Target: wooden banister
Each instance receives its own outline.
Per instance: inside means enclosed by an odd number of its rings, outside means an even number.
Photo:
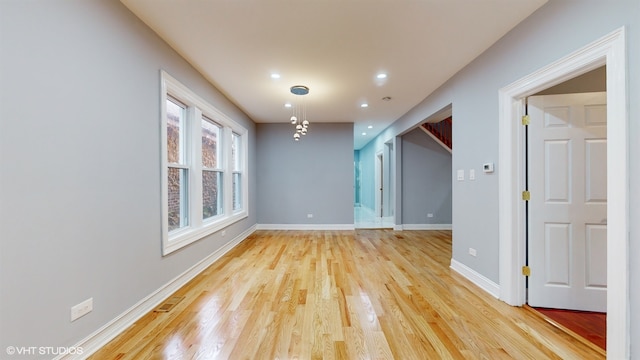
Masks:
[[[450,149],[452,149],[452,118],[451,116],[441,121],[436,123],[425,123],[421,126],[428,131],[438,139],[446,146]]]

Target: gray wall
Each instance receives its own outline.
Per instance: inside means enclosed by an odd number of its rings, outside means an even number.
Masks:
[[[255,128],[253,123],[118,1],[0,1],[0,229],[0,348],[3,354],[7,346],[71,346],[92,333],[256,223]],[[164,69],[223,112],[249,129],[249,217],[227,229],[226,237],[214,234],[166,257],[161,257],[160,144],[160,69]],[[71,324],[70,307],[90,297],[94,300],[94,311]]]
[[[329,225],[354,223],[353,201],[354,197],[353,140],[353,124],[349,123],[312,123],[307,135],[297,142],[293,140],[293,126],[289,124],[257,124],[257,147],[258,211],[257,215],[259,224],[324,224]],[[306,214],[313,214],[313,218],[308,218]]]
[[[451,154],[435,141],[421,129],[418,128],[402,136],[402,224],[451,224],[452,218],[452,201]],[[427,213],[433,213],[432,219],[427,217]]]
[[[626,26],[627,48],[629,113],[630,219],[630,269],[631,339],[640,339],[640,261],[632,261],[640,257],[640,222],[634,220],[640,219],[640,100],[640,51],[640,2],[635,0],[605,1],[591,0],[551,0],[490,48],[384,131],[373,141],[379,149],[385,141],[405,132],[451,103],[453,111],[453,135],[456,145],[453,152],[453,174],[458,169],[476,169],[477,174],[484,162],[495,162],[496,172],[481,177],[475,182],[453,182],[453,258],[496,283],[499,279],[498,174],[501,168],[498,162],[498,90],[538,70],[621,27]],[[640,351],[638,341],[632,341],[632,352],[637,358]],[[477,257],[470,256],[467,252],[469,246],[478,249]]]

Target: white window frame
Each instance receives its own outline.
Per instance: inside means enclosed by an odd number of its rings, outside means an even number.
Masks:
[[[226,157],[224,146],[225,141],[224,136],[224,127],[205,115],[202,115],[199,124],[203,121],[207,121],[220,128],[219,133],[220,138],[218,140],[222,143],[217,150],[216,157],[217,155],[217,165],[215,168],[205,167],[202,163],[202,159],[199,160],[201,165],[200,169],[201,175],[206,171],[216,173],[222,173],[222,189],[220,189],[222,196],[222,204],[220,204],[222,208],[221,213],[208,218],[204,219],[204,214],[202,214],[203,219],[202,221],[206,223],[213,221],[224,216],[225,212],[224,203],[225,198],[224,187],[224,181],[225,183],[224,175],[226,171],[225,166],[225,155]],[[200,133],[199,143],[202,144],[201,139],[202,137]],[[202,148],[200,148],[199,153],[202,154]],[[204,184],[201,178],[200,185]],[[202,186],[200,190],[202,194]]]
[[[248,130],[243,127],[201,98],[165,71],[161,71],[160,101],[161,105],[161,152],[162,252],[164,256],[248,217],[248,162],[247,139]],[[169,232],[168,227],[168,175],[167,142],[167,121],[166,104],[168,97],[172,97],[187,106],[186,144],[188,163],[188,203],[189,225]],[[202,178],[202,132],[201,121],[203,116],[213,121],[221,127],[222,156],[219,160],[223,175],[222,193],[223,203],[223,213],[203,220]],[[240,136],[241,175],[242,209],[233,211],[233,166],[231,158],[232,133]]]
[[[180,101],[174,98],[169,99],[168,95],[165,101],[165,107],[168,100],[184,110],[182,114],[184,118],[182,119],[184,122],[179,130],[178,162],[173,163],[167,162],[167,169],[175,169],[179,171],[187,170],[186,176],[187,182],[183,183],[184,188],[180,187],[180,216],[179,223],[182,224],[176,229],[180,229],[189,225],[182,225],[184,223],[188,224],[191,217],[189,213],[189,200],[188,196],[184,196],[183,191],[188,195],[190,184],[188,180],[190,177],[189,171],[190,155],[188,151],[187,137],[188,129],[188,107]],[[167,126],[166,122],[168,118],[165,114],[165,132],[166,134]],[[168,153],[165,147],[165,155],[168,156]],[[165,146],[167,143],[165,140]]]
[[[240,209],[233,209],[233,193],[234,189],[232,189],[232,209],[235,213],[242,212],[244,209],[245,211],[246,203],[245,199],[247,198],[246,189],[248,189],[248,185],[246,173],[246,154],[245,156],[246,149],[246,137],[234,131],[232,134],[232,142],[234,134],[238,136],[240,144],[236,151],[237,152],[236,156],[239,160],[240,164],[239,168],[235,168],[235,164],[231,164],[230,168],[232,177],[236,174],[239,174],[241,182],[240,183]],[[233,186],[233,181],[231,185]]]

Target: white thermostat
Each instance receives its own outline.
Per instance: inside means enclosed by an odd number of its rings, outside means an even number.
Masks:
[[[494,171],[494,164],[492,163],[487,163],[483,164],[483,172],[486,173],[493,173]]]

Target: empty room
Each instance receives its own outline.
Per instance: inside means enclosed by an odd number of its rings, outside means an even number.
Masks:
[[[187,0],[0,0],[0,359],[640,359],[640,217],[640,1],[605,1],[595,0],[257,1]]]

